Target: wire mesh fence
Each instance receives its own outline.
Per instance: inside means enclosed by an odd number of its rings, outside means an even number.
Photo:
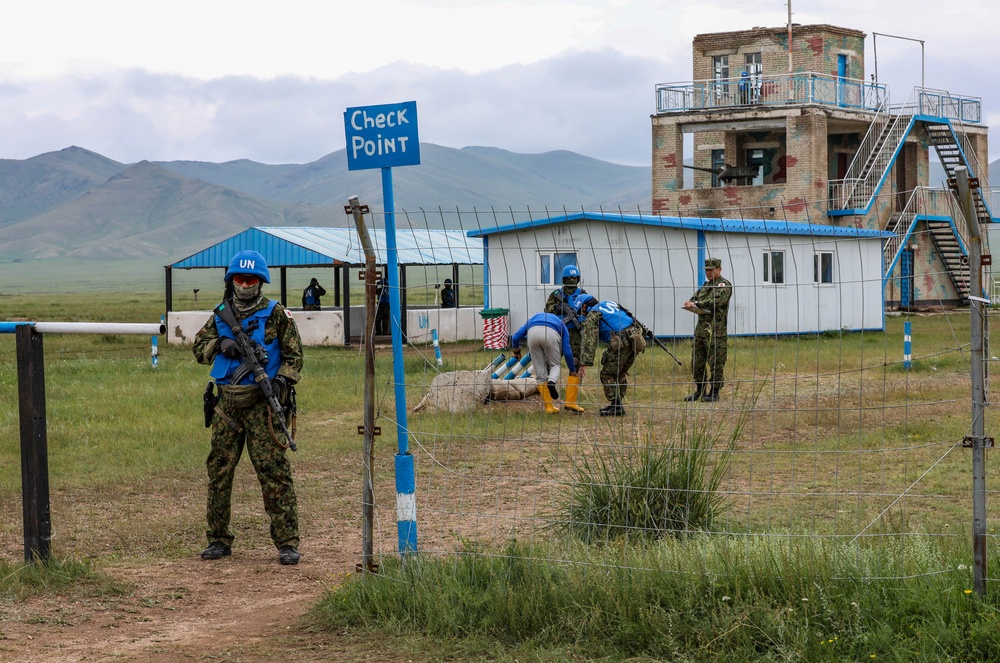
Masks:
[[[534,556],[556,561],[567,559],[572,546],[623,541],[709,537],[780,542],[810,540],[857,547],[942,538],[971,541],[970,459],[963,442],[970,432],[970,321],[932,231],[918,223],[908,242],[912,263],[888,277],[884,274],[883,234],[773,221],[675,217],[670,221],[646,211],[509,210],[397,213],[397,224],[425,229],[462,227],[485,242],[482,281],[458,284],[477,293],[463,306],[507,308],[512,331],[542,309],[549,294],[560,287],[560,267],[573,263],[582,271],[581,287],[600,300],[618,302],[662,341],[669,354],[649,342],[628,373],[622,416],[599,416],[609,397],[600,375],[604,342],[582,380],[579,402],[586,412],[548,414],[530,387],[525,398],[496,397],[495,379],[487,391],[456,380],[450,388],[464,391],[444,408],[412,408],[440,387],[433,382],[442,374],[483,371],[498,354],[479,340],[442,346],[444,365],[438,365],[429,344],[408,344],[405,349],[409,449],[415,459],[418,536],[420,554],[451,555],[473,542],[497,549],[514,540],[528,545]],[[727,339],[712,339],[727,346],[723,386],[716,402],[692,401],[692,340],[697,317],[680,308],[704,282],[702,263],[708,257],[719,258],[732,287]],[[390,457],[384,442],[376,466],[376,545],[379,556],[398,556]],[[392,377],[379,376],[379,422],[384,432],[395,428]],[[433,287],[441,278],[431,269],[408,268],[407,288]],[[904,365],[904,322],[912,324],[912,360]],[[925,572],[954,572],[953,565]],[[565,395],[565,370],[558,390]]]

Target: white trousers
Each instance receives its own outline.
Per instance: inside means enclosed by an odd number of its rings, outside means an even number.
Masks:
[[[560,376],[562,357],[562,346],[561,335],[555,330],[543,325],[528,328],[526,338],[528,350],[531,356],[534,377],[539,384],[547,382],[557,383]]]

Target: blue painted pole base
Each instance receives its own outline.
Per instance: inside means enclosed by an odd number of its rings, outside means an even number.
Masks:
[[[396,496],[397,522],[399,552],[405,558],[407,554],[417,552],[417,524],[416,513],[414,460],[412,454],[395,454]]]

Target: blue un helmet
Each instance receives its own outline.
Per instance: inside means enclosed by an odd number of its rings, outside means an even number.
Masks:
[[[577,316],[585,316],[594,305],[598,304],[598,300],[592,295],[588,294],[584,294],[577,299],[575,303]]]
[[[581,275],[577,266],[571,264],[564,267],[562,271],[562,282],[566,285],[574,285],[579,283]],[[567,282],[571,279],[575,279],[575,282]]]
[[[270,279],[268,267],[265,259],[259,252],[252,250],[245,250],[237,253],[231,261],[225,276],[225,281],[231,281],[232,277],[237,274],[243,274],[256,276],[266,283],[270,283]]]

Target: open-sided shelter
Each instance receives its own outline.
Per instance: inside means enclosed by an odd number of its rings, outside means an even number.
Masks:
[[[302,311],[290,305],[306,344],[349,345],[353,329],[356,335],[361,333],[364,316],[363,282],[349,277],[352,269],[364,269],[365,257],[356,229],[319,227],[253,227],[165,267],[165,295],[169,342],[190,342],[207,317],[208,311],[173,312],[173,269],[218,269],[225,270],[236,253],[243,250],[259,251],[268,262],[272,277],[271,292],[277,291],[280,302],[288,307],[287,270],[301,268],[332,268],[333,306],[321,311]],[[430,340],[431,329],[438,329],[441,339],[475,338],[478,322],[477,307],[461,307],[461,293],[456,293],[458,306],[454,309],[435,309],[408,310],[406,303],[406,270],[408,266],[452,266],[452,278],[459,291],[459,265],[482,265],[482,240],[467,236],[463,231],[398,229],[396,235],[403,331],[412,342]],[[388,257],[385,230],[374,229],[369,231],[376,253],[376,263],[384,270]],[[357,306],[351,306],[352,279],[360,292],[357,296]],[[415,316],[413,333],[408,333],[408,320]]]

